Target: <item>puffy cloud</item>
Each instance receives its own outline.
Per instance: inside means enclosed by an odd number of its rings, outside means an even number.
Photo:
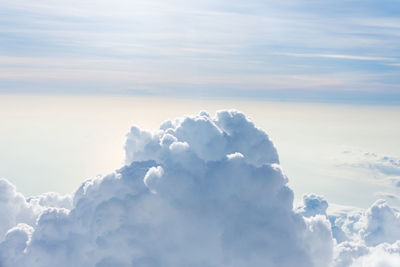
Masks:
[[[205,112],[201,112],[198,116],[180,118],[164,122],[161,126],[159,131],[153,132],[145,131],[133,126],[127,136],[126,149],[126,160],[128,164],[134,161],[153,160],[162,161],[165,156],[168,149],[177,152],[190,146],[190,151],[203,161],[211,161],[220,160],[229,154],[240,152],[245,157],[247,162],[257,166],[273,163],[279,163],[279,158],[275,148],[265,132],[259,129],[241,113],[234,111],[218,112],[215,118],[211,118],[209,114]]]
[[[363,217],[361,217],[358,223],[358,227],[360,228],[360,235],[367,245],[377,245],[384,242],[392,243],[400,239],[400,214],[391,207],[387,205],[386,201],[382,200],[378,200],[367,210]]]
[[[391,245],[385,243],[373,248],[370,248],[368,253],[356,259],[351,266],[354,267],[378,267],[382,266],[395,267],[400,264],[400,241],[399,241]]]
[[[329,215],[330,218],[334,219],[334,225],[342,230],[350,240],[357,242],[361,242],[369,246],[375,246],[382,243],[393,243],[400,239],[400,213],[395,209],[388,205],[385,200],[377,200],[371,207],[364,211],[356,211],[344,213],[337,215]]]
[[[26,201],[23,195],[17,192],[15,186],[11,184],[11,183],[4,179],[0,179],[0,237],[0,241],[2,240],[9,229],[13,227],[19,223],[25,223],[34,224],[36,218],[34,213],[30,206]]]
[[[70,209],[72,208],[72,196],[70,195],[59,195],[58,193],[52,192],[48,192],[37,196],[33,196],[27,199],[27,202],[34,206],[49,207],[61,208]]]
[[[26,224],[32,226],[34,226],[38,217],[47,209],[51,207],[62,207],[68,209],[72,208],[72,199],[70,195],[62,196],[56,193],[51,192],[36,196],[26,199],[21,193],[17,192],[15,186],[5,179],[0,179],[0,214],[3,214],[0,217],[0,242],[4,239],[8,230],[18,224]]]
[[[334,243],[332,239],[332,233],[330,229],[331,225],[327,218],[321,215],[317,215],[309,218],[305,218],[306,223],[308,227],[309,231],[306,232],[307,236],[304,242],[307,243],[310,250],[311,255],[313,255],[313,260],[314,266],[329,266],[330,260],[332,259],[332,255],[333,247]]]
[[[319,214],[324,215],[326,215],[326,211],[328,207],[328,202],[321,196],[313,194],[303,195],[303,205],[297,208],[297,212],[301,213],[303,216],[307,217],[314,216]]]
[[[393,244],[383,243],[377,246],[373,247],[368,247],[363,244],[351,242],[344,242],[337,246],[335,250],[335,257],[332,267],[349,267],[347,266],[355,267],[398,267],[400,260],[400,241],[398,241]]]
[[[269,138],[242,114],[235,111],[222,111],[213,118],[204,111],[198,115],[165,122],[157,132],[149,132],[133,126],[128,136],[126,145],[127,165],[112,174],[87,180],[78,188],[73,197],[73,205],[70,210],[68,198],[53,197],[46,195],[30,199],[29,202],[51,206],[41,212],[32,228],[21,225],[8,233],[2,246],[7,248],[0,253],[3,266],[212,266],[318,266],[331,260],[333,245],[329,221],[323,216],[317,216],[306,219],[293,211],[293,193],[286,185],[287,179],[281,171],[276,150]],[[10,250],[14,251],[12,257],[8,256]]]
[[[350,208],[343,212],[337,212],[333,215],[328,215],[332,224],[333,235],[336,237],[335,230],[339,229],[345,238],[341,240],[336,238],[340,242],[335,247],[333,267],[362,266],[372,267],[385,266],[395,267],[399,265],[400,255],[400,215],[398,211],[390,206],[383,200],[377,200],[371,207],[364,211]]]
[[[2,266],[4,265],[17,266],[17,261],[23,254],[28,242],[30,241],[31,236],[34,229],[30,226],[26,224],[21,223],[8,230],[6,236],[2,243],[0,243],[0,253]]]
[[[328,204],[324,197],[313,194],[303,195],[303,202],[300,206],[296,208],[296,212],[308,218],[315,218],[312,216],[326,216],[330,222],[331,231],[336,243],[334,250],[334,259],[331,266],[337,267],[360,266],[398,266],[400,258],[400,213],[395,209],[391,207],[383,200],[376,201],[371,207],[364,211],[356,208],[336,206],[333,210],[327,212]]]
[[[327,215],[328,203],[326,199],[322,196],[314,194],[308,194],[303,196],[303,203],[296,208],[296,212],[302,215],[307,218],[318,216],[324,216],[328,219],[330,223],[329,227],[331,228],[332,235],[336,242],[340,243],[349,239],[346,234],[342,229],[343,223],[343,217],[339,216]],[[345,214],[341,216],[348,214],[346,212]]]
[[[85,180],[72,196],[61,196],[55,193],[48,193],[26,199],[7,180],[0,180],[0,212],[5,215],[0,218],[0,267],[37,266],[100,266],[175,266],[202,267],[225,266],[233,267],[254,266],[328,266],[339,267],[364,264],[392,264],[398,260],[399,252],[397,241],[400,237],[398,212],[380,200],[366,211],[349,213],[327,214],[328,202],[321,196],[311,194],[303,197],[303,206],[293,210],[293,192],[287,185],[287,178],[280,169],[278,154],[267,134],[259,129],[241,113],[234,111],[220,111],[214,118],[202,111],[198,116],[180,118],[163,123],[158,131],[151,132],[133,126],[127,136],[126,148],[126,166],[108,175]]]
[[[333,264],[334,267],[348,267],[352,265],[355,259],[356,259],[365,255],[368,255],[369,251],[368,247],[367,247],[363,244],[352,242],[342,242],[335,247],[335,254]]]

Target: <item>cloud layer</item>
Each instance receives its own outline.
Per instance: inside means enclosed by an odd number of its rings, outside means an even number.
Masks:
[[[53,192],[26,199],[7,180],[0,180],[0,212],[5,215],[0,218],[0,266],[144,266],[233,266],[347,266],[373,262],[370,258],[393,262],[399,258],[399,245],[395,241],[400,238],[400,221],[398,213],[381,200],[363,213],[326,215],[328,204],[323,197],[312,194],[304,197],[304,206],[293,210],[293,193],[287,185],[287,178],[280,168],[278,154],[267,134],[258,128],[239,111],[219,111],[214,118],[205,112],[193,117],[185,117],[165,122],[154,133],[133,126],[127,136],[126,148],[126,166],[108,175],[87,180],[70,196],[61,196]]]
[[[324,2],[299,0],[287,1],[256,0],[237,3],[225,0],[203,1],[156,0],[140,1],[116,0],[112,2],[89,0],[83,1],[16,0],[2,1],[3,13],[0,27],[2,47],[0,58],[0,91],[26,93],[72,93],[145,94],[165,96],[228,96],[310,101],[363,102],[400,103],[399,83],[399,9],[396,1],[390,0],[382,4],[375,1],[360,2],[343,0]]]

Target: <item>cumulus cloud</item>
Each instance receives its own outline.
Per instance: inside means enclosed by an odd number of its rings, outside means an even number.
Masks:
[[[62,196],[56,193],[51,192],[25,199],[23,195],[16,190],[15,186],[5,179],[0,179],[0,214],[3,216],[0,216],[0,241],[4,240],[8,231],[19,224],[34,226],[38,217],[46,210],[52,207],[60,207],[68,209],[72,208],[72,199],[70,195]]]
[[[213,161],[220,160],[230,154],[238,152],[242,154],[248,162],[256,166],[259,166],[264,164],[279,163],[277,151],[265,132],[259,129],[241,113],[237,112],[218,112],[215,118],[211,118],[209,114],[205,112],[201,112],[197,117],[185,117],[167,121],[162,124],[159,131],[153,132],[142,130],[137,127],[132,127],[127,136],[126,149],[126,162],[149,160],[160,160],[167,147],[173,153],[182,154],[178,152],[190,147],[189,152],[195,154],[198,159],[205,161]]]
[[[337,245],[335,248],[335,254],[333,264],[334,267],[347,267],[352,266],[353,262],[357,259],[365,255],[368,255],[369,251],[367,247],[363,244],[354,242],[347,242],[347,241]]]
[[[375,246],[384,243],[392,244],[393,243],[400,239],[400,214],[397,209],[390,207],[385,200],[379,199],[365,211],[356,209],[342,213],[328,214],[333,227],[340,229],[344,233],[346,238],[340,240],[345,241],[347,240],[364,244],[368,246]]]
[[[357,258],[354,262],[352,266],[357,267],[367,267],[388,266],[392,266],[394,267],[399,265],[400,261],[400,240],[394,244],[390,245],[386,243],[380,245],[376,247],[369,249],[368,253],[366,253],[361,257]]]
[[[346,242],[339,245],[336,249],[336,255],[333,266],[336,267],[349,267],[347,266],[356,267],[395,267],[399,265],[400,259],[400,241],[393,244],[384,243],[374,247],[368,247],[362,244],[356,243]]]
[[[392,208],[383,200],[378,200],[365,212],[357,224],[357,228],[360,229],[359,232],[360,235],[367,245],[377,245],[384,242],[393,243],[400,238],[400,215],[397,211]]]
[[[399,244],[400,246],[400,214],[396,209],[389,206],[385,200],[377,200],[371,207],[364,211],[358,209],[348,210],[345,212],[337,212],[333,215],[328,215],[332,224],[332,228],[340,229],[346,238],[341,240],[337,239],[338,243],[335,248],[333,266],[337,267],[354,266],[375,266],[389,266],[394,267],[399,265],[400,255]]]
[[[280,168],[278,154],[267,134],[258,128],[239,111],[221,111],[212,117],[204,111],[196,116],[180,118],[163,123],[157,131],[151,132],[133,126],[127,135],[126,150],[126,166],[108,175],[86,180],[70,197],[51,193],[26,199],[7,180],[0,180],[0,210],[3,215],[0,222],[0,266],[17,266],[94,266],[98,267],[113,266],[164,266],[207,267],[228,266],[232,267],[257,266],[348,266],[361,262],[368,257],[387,255],[387,262],[393,262],[398,255],[395,239],[399,239],[398,232],[399,213],[382,202],[378,202],[363,213],[331,215],[327,214],[328,202],[321,196],[313,194],[305,196],[303,207],[293,209],[293,192],[287,185],[288,180]],[[339,228],[348,240],[338,240]]]
[[[336,207],[332,211],[328,211],[328,203],[323,196],[313,194],[303,195],[303,203],[296,208],[296,212],[308,218],[315,218],[315,216],[325,216],[329,219],[332,235],[335,240],[334,255],[331,266],[337,267],[358,266],[399,266],[400,252],[399,248],[400,242],[400,214],[397,209],[390,207],[385,200],[378,200],[369,208],[365,210],[349,207]]]
[[[26,201],[23,195],[17,192],[15,186],[11,184],[11,183],[4,179],[0,179],[0,209],[1,213],[0,220],[0,240],[2,240],[9,229],[13,227],[17,224],[23,222],[33,224],[35,220],[35,214]]]
[[[319,214],[324,215],[326,215],[326,211],[328,207],[328,203],[323,196],[321,196],[313,194],[303,195],[303,205],[297,208],[297,212],[301,213],[303,216],[307,217],[314,216]]]
[[[72,208],[72,196],[70,195],[61,195],[57,193],[53,192],[48,192],[37,196],[33,196],[27,199],[27,202],[34,206],[49,207],[61,208],[70,209]]]
[[[193,117],[187,117],[163,123],[158,131],[152,133],[133,126],[128,135],[126,146],[126,166],[112,174],[85,181],[74,194],[71,209],[68,200],[46,195],[29,199],[32,203],[45,204],[49,207],[41,212],[35,223],[19,224],[8,232],[2,246],[1,259],[4,266],[230,266],[320,266],[322,262],[330,261],[332,252],[332,240],[328,221],[324,216],[306,219],[293,211],[293,193],[286,185],[287,181],[278,164],[279,160],[276,150],[268,136],[242,114],[235,111],[219,112],[214,118],[205,112]],[[21,203],[27,205],[27,201],[21,196]],[[12,257],[8,256],[11,249],[14,253]],[[6,226],[13,227],[14,220]]]

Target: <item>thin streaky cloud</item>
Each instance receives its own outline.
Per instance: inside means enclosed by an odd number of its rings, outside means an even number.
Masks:
[[[397,194],[386,192],[375,192],[374,194],[377,198],[394,199],[400,199],[400,196]]]
[[[285,89],[339,92],[348,91],[360,91],[358,98],[363,98],[363,93],[379,90],[399,94],[400,77],[397,68],[400,61],[398,44],[400,36],[397,17],[393,15],[393,7],[370,3],[360,10],[359,6],[347,1],[320,4],[316,2],[292,1],[285,3],[267,0],[239,3],[223,0],[186,1],[172,0],[127,1],[121,0],[111,3],[107,1],[63,1],[39,0],[35,2],[25,0],[3,1],[4,14],[0,17],[0,66],[3,83],[0,87],[11,92],[22,91],[21,84],[27,87],[38,79],[56,89],[68,79],[83,91],[95,91],[100,81],[107,80],[112,88],[122,92],[127,92],[138,84],[151,84],[156,91],[166,93],[166,87],[190,87],[187,92],[196,91],[191,88],[200,85],[204,90],[234,88],[244,93],[250,90],[276,90]],[[24,57],[14,61],[9,57]],[[381,15],[390,12],[391,16]]]
[[[304,53],[275,53],[278,55],[291,56],[295,57],[316,58],[323,58],[340,59],[351,60],[372,61],[394,61],[397,59],[395,58],[384,57],[364,56],[353,55],[343,54],[316,54],[312,53],[308,54]]]

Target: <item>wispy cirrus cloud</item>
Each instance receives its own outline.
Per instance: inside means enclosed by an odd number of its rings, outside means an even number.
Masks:
[[[379,57],[369,56],[352,55],[340,54],[315,54],[309,53],[311,54],[299,53],[278,53],[278,55],[309,58],[319,58],[338,59],[351,60],[372,61],[396,61],[396,58]]]
[[[321,4],[316,2],[294,1],[279,3],[272,1],[251,1],[244,3],[233,3],[225,0],[211,1],[130,1],[118,0],[112,3],[105,1],[61,1],[56,4],[52,1],[45,0],[35,1],[19,0],[1,3],[4,8],[0,18],[0,40],[2,44],[0,51],[2,57],[16,57],[23,77],[29,76],[25,70],[30,68],[30,63],[24,66],[20,59],[28,61],[33,58],[56,65],[66,61],[75,62],[65,66],[64,74],[56,74],[39,68],[29,72],[37,74],[57,88],[64,78],[74,79],[77,74],[69,70],[72,65],[80,65],[81,73],[91,73],[103,64],[106,72],[94,78],[88,74],[86,81],[75,84],[83,91],[96,91],[102,78],[107,77],[110,86],[123,93],[138,85],[133,82],[129,85],[114,78],[116,73],[129,73],[133,76],[145,72],[144,77],[153,77],[151,86],[159,92],[166,92],[164,87],[160,85],[166,72],[177,87],[187,87],[189,92],[206,81],[218,79],[225,82],[207,83],[229,93],[229,88],[245,92],[250,89],[267,91],[274,90],[314,90],[335,92],[358,91],[358,99],[363,99],[363,91],[380,90],[380,93],[400,94],[400,77],[398,68],[400,51],[398,47],[400,36],[396,23],[399,19],[387,5],[377,5],[372,2],[360,6],[355,3],[346,2]],[[29,80],[21,80],[7,61],[0,61],[4,81],[1,91],[21,91],[21,84],[29,85]],[[343,76],[349,77],[336,82],[332,80]],[[151,82],[144,78],[138,84]],[[257,82],[261,78],[272,82]],[[284,86],[275,85],[280,83],[288,83]],[[239,81],[254,81],[247,84]]]
[[[378,182],[388,185],[390,189],[397,190],[400,188],[400,158],[395,156],[391,156],[383,155],[377,153],[371,152],[364,152],[357,150],[347,150],[343,152],[342,163],[337,166],[342,167],[357,169],[363,171],[365,179],[371,178]],[[391,199],[398,199],[397,193],[390,192],[377,192],[376,194],[383,197]]]
[[[396,200],[400,199],[400,195],[392,193],[384,192],[376,192],[375,195],[376,197],[386,199],[394,199]]]

